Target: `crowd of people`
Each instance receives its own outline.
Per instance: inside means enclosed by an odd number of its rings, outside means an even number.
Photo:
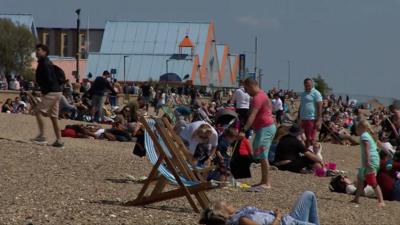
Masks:
[[[105,71],[92,82],[85,80],[79,85],[71,84],[69,80],[60,81],[48,56],[48,48],[44,45],[38,45],[36,51],[38,66],[36,73],[36,89],[31,95],[22,90],[19,97],[6,100],[2,106],[2,113],[28,113],[35,114],[38,122],[39,134],[32,141],[42,144],[47,143],[43,130],[43,116],[50,117],[57,140],[51,145],[55,147],[63,147],[62,136],[67,137],[104,139],[112,141],[136,141],[134,154],[141,156],[146,155],[143,133],[146,132],[139,119],[150,113],[149,108],[153,107],[155,116],[176,116],[174,130],[186,144],[193,161],[199,166],[215,165],[217,169],[206,175],[208,179],[218,180],[222,187],[238,179],[251,177],[250,167],[252,163],[260,164],[261,174],[260,181],[246,191],[261,192],[274,186],[269,173],[272,165],[278,169],[299,173],[318,173],[322,171],[324,175],[335,176],[330,185],[332,191],[355,194],[354,202],[358,203],[367,185],[377,198],[379,207],[384,206],[384,200],[400,200],[400,104],[396,103],[387,108],[383,107],[372,110],[365,110],[359,107],[348,97],[344,100],[333,95],[323,96],[315,87],[311,78],[304,79],[304,92],[298,95],[292,91],[274,89],[265,93],[254,79],[249,78],[240,81],[240,86],[235,90],[217,91],[210,93],[189,86],[167,87],[162,85],[156,86],[148,82],[136,84],[129,88],[114,80],[109,72]],[[206,224],[214,224],[209,221],[219,221],[223,224],[255,224],[251,221],[271,221],[265,224],[281,224],[280,221],[299,221],[295,224],[319,224],[317,213],[315,196],[307,191],[299,199],[308,203],[298,203],[292,214],[284,215],[279,211],[272,212],[260,210],[253,207],[236,210],[222,202],[215,203],[203,213],[202,222]],[[355,184],[347,177],[343,175],[336,176],[335,170],[322,157],[322,141],[337,144],[360,146],[361,163]],[[61,131],[58,122],[59,118],[72,119],[93,122],[89,125],[68,125]],[[133,90],[139,97],[126,103],[119,102],[119,94],[128,93]],[[111,127],[103,127],[103,123],[108,123]],[[168,115],[168,109],[173,111],[173,115]]]

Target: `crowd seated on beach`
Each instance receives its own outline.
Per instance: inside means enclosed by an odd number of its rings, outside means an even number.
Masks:
[[[362,195],[363,194],[368,197],[378,197],[373,189],[374,185],[380,187],[382,194],[382,198],[386,200],[391,200],[400,201],[400,141],[399,133],[400,129],[400,106],[399,102],[396,102],[389,107],[371,111],[369,115],[360,115],[358,116],[368,118],[370,122],[370,126],[369,133],[373,134],[374,139],[379,153],[379,157],[374,156],[375,160],[374,166],[379,168],[376,176],[376,180],[372,182],[372,185],[360,185],[364,187]],[[350,194],[356,194],[357,185],[359,185],[360,181],[353,182],[348,176],[340,175],[331,179],[330,187],[331,191]]]
[[[20,96],[15,98],[14,100],[10,98],[6,99],[7,100],[3,103],[1,111],[3,113],[7,113],[12,114],[10,113],[21,114],[26,114],[30,113],[31,107],[30,109],[30,104],[26,97],[27,96],[23,93],[20,93]]]
[[[60,101],[60,118],[96,123],[86,124],[71,123],[62,130],[63,137],[102,139],[111,141],[136,142],[134,154],[145,157],[144,133],[145,129],[139,121],[140,117],[149,115],[149,105],[155,109],[154,115],[167,117],[174,124],[174,130],[186,144],[194,162],[201,167],[212,165],[217,166],[206,178],[219,181],[220,185],[224,186],[238,179],[251,177],[250,167],[252,163],[260,163],[259,159],[254,160],[254,155],[267,155],[267,167],[262,162],[262,170],[274,166],[281,170],[299,173],[312,173],[323,176],[334,176],[331,185],[333,191],[358,195],[359,186],[343,175],[335,176],[339,173],[335,163],[325,162],[322,155],[323,142],[347,145],[362,145],[364,140],[359,141],[357,129],[360,120],[367,119],[370,126],[366,126],[368,132],[377,137],[376,143],[378,147],[380,156],[379,171],[376,175],[376,183],[372,182],[369,188],[364,189],[368,196],[380,196],[377,187],[381,187],[384,200],[400,200],[400,157],[396,156],[400,146],[400,104],[368,110],[362,109],[347,97],[345,101],[332,95],[321,98],[321,126],[319,131],[318,142],[313,139],[310,143],[308,131],[297,125],[301,122],[295,119],[300,112],[297,102],[298,95],[292,91],[274,89],[269,91],[268,109],[274,122],[278,127],[272,136],[267,149],[258,148],[254,149],[251,142],[257,132],[246,123],[251,116],[250,101],[256,94],[248,95],[248,88],[241,87],[234,91],[218,91],[210,93],[191,87],[179,87],[167,88],[163,85],[154,85],[147,82],[135,84],[133,89],[139,96],[124,105],[118,102],[118,94],[129,90],[122,86],[115,80],[109,80],[109,74],[106,70],[103,74],[103,86],[100,92],[101,99],[96,99],[93,87],[98,87],[97,81],[91,82],[85,80],[77,87],[67,81],[64,86],[63,95]],[[7,99],[2,106],[2,113],[23,113],[30,114],[38,93],[29,94],[22,89],[20,95],[14,99]],[[248,191],[260,192],[268,185],[256,185]],[[247,108],[243,114],[243,100],[247,100]],[[225,215],[223,219],[228,220],[235,215]],[[211,100],[205,100],[204,96],[212,96]]]

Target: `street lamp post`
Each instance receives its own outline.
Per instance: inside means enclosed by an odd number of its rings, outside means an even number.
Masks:
[[[254,53],[254,75],[257,80],[257,71],[258,73],[257,66],[257,49],[258,51],[257,44],[258,44],[257,35],[255,38],[255,44],[254,48],[255,46]],[[259,85],[261,86],[260,79],[259,81]]]
[[[291,75],[291,61],[289,60],[287,60],[288,66],[288,90],[290,90]]]
[[[260,87],[263,85],[261,85],[262,81],[262,75],[260,74],[261,70],[257,68],[257,64],[258,48],[258,39],[256,35],[255,40],[254,51],[244,51],[243,53],[255,54],[254,55],[254,80],[255,78],[258,82]]]
[[[126,85],[126,58],[129,57],[125,55],[123,58],[123,62],[124,74],[123,72],[124,80],[124,88]]]
[[[80,15],[81,9],[74,10],[77,15],[77,24],[76,41],[77,39],[76,48],[76,82],[79,83],[80,79],[79,71],[79,67],[80,51]]]
[[[262,69],[258,69],[258,78],[259,86],[262,90],[262,78],[264,74],[263,75]]]
[[[168,73],[168,63],[170,59],[167,59],[166,62],[166,73]]]

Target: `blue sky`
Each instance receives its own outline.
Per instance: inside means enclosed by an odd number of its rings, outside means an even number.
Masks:
[[[82,8],[83,25],[89,17],[92,27],[104,27],[106,19],[205,21],[213,20],[216,25],[217,42],[229,43],[233,52],[253,51],[254,37],[259,36],[259,52],[258,63],[264,72],[263,87],[269,88],[281,81],[281,86],[287,87],[288,68],[286,60],[292,60],[292,70],[291,87],[297,90],[302,90],[302,79],[320,73],[334,89],[334,91],[375,96],[400,97],[399,87],[400,83],[400,0],[252,0],[201,0],[196,1],[166,0],[148,0],[144,1],[126,0],[115,0],[111,1],[101,0],[92,1],[82,0],[0,0],[0,13],[32,13],[38,26],[75,26],[74,8]],[[247,62],[249,67],[253,69],[252,54]]]

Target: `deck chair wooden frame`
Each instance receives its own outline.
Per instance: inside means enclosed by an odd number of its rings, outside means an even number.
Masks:
[[[342,145],[344,145],[343,140],[336,134],[335,134],[332,130],[327,124],[323,123],[322,122],[322,126],[323,126],[327,129],[328,135],[329,135]]]
[[[214,188],[214,186],[209,182],[204,182],[198,179],[183,160],[173,150],[169,152],[173,157],[169,156],[163,147],[168,147],[169,144],[165,143],[166,146],[161,146],[158,135],[154,132],[158,132],[158,130],[153,130],[149,125],[146,118],[142,117],[140,120],[153,141],[158,158],[136,199],[125,204],[135,206],[144,205],[176,198],[181,197],[186,197],[195,212],[200,212],[199,209],[192,196],[193,194],[201,208],[205,209],[209,205],[210,201],[204,191]],[[162,165],[173,175],[174,182],[176,182],[175,189],[167,191],[163,191],[170,182],[171,184],[171,179],[166,179],[164,175],[159,170]],[[145,193],[149,190],[150,186],[154,182],[156,182],[155,186],[151,192],[147,197]],[[184,181],[190,181],[192,185],[186,185]],[[159,133],[160,137],[166,134]]]
[[[391,118],[386,117],[385,120],[387,120],[391,127],[392,131],[392,133],[393,131],[397,139],[399,139],[400,137],[399,133],[398,132],[395,127],[395,126],[390,119]]]

